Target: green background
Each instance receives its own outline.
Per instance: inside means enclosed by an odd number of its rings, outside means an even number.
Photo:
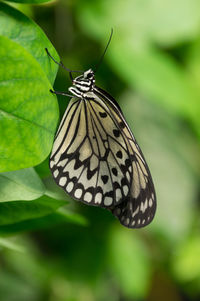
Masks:
[[[163,301],[200,301],[200,192],[199,188],[200,164],[199,148],[200,134],[200,0],[75,0],[46,1],[42,0],[18,0],[0,3],[0,190],[0,300],[7,301]],[[96,84],[110,93],[118,102],[145,155],[154,180],[158,202],[156,216],[148,227],[138,230],[125,229],[107,210],[87,206],[70,199],[54,182],[49,171],[48,160],[56,129],[69,101],[67,97],[57,97],[48,91],[53,88],[59,91],[66,91],[71,84],[69,75],[50,60],[43,49],[47,48],[55,59],[61,58],[66,67],[77,70],[86,70],[96,66],[108,40],[112,27],[114,31],[112,41],[96,75]]]

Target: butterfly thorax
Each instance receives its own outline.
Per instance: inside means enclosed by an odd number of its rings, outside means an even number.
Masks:
[[[87,95],[87,93],[92,91],[95,83],[94,73],[92,69],[86,70],[83,74],[77,77],[73,80],[73,86],[68,89],[72,94],[78,97],[85,98]]]

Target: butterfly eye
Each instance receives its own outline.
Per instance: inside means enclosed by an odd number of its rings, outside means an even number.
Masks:
[[[88,79],[92,79],[94,75],[92,74],[94,73],[89,73],[87,76]]]

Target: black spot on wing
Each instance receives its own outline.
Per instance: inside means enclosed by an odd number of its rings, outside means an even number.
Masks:
[[[125,124],[122,120],[120,123],[119,121],[119,125],[121,129],[124,129],[126,125]]]
[[[108,182],[108,178],[110,178],[106,175],[102,175],[104,176],[101,176],[101,178],[104,184],[106,184]]]
[[[107,117],[107,113],[105,112],[99,112],[100,117],[105,118]]]
[[[119,137],[120,135],[120,131],[118,129],[114,129],[113,132],[113,133],[115,137]]]
[[[116,177],[118,174],[118,172],[116,168],[114,168],[116,167],[112,168],[112,172]]]
[[[129,165],[130,167],[131,165],[132,164],[130,159],[129,158],[125,160],[125,164],[128,169]]]
[[[122,152],[120,151],[119,150],[116,154],[116,156],[121,159],[122,159]]]

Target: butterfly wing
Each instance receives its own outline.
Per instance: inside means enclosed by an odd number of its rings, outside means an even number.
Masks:
[[[108,208],[119,220],[124,226],[132,228],[144,227],[152,221],[156,210],[156,199],[155,192],[151,175],[143,155],[125,119],[119,106],[111,96],[100,88],[95,87],[94,92],[87,92],[87,99],[72,98],[64,115],[56,135],[50,161],[50,168],[57,184],[63,188],[69,195],[76,199],[92,205]]]
[[[122,134],[126,140],[131,162],[132,172],[132,179],[131,188],[127,197],[123,199],[121,203],[111,208],[111,212],[115,215],[124,226],[132,228],[138,228],[143,227],[147,225],[151,222],[154,217],[156,210],[156,196],[154,187],[151,175],[147,164],[145,160],[141,150],[134,137],[125,119],[119,106],[113,98],[106,92],[100,88],[96,87],[95,92],[105,103],[109,109],[113,116]]]
[[[132,167],[126,138],[121,132],[107,105],[97,96],[92,92],[87,92],[87,100],[78,98],[72,98],[64,115],[56,135],[50,160],[50,168],[54,178],[58,185],[62,187],[69,195],[76,199],[92,205],[103,207],[109,207],[118,205],[128,195],[132,185]]]

